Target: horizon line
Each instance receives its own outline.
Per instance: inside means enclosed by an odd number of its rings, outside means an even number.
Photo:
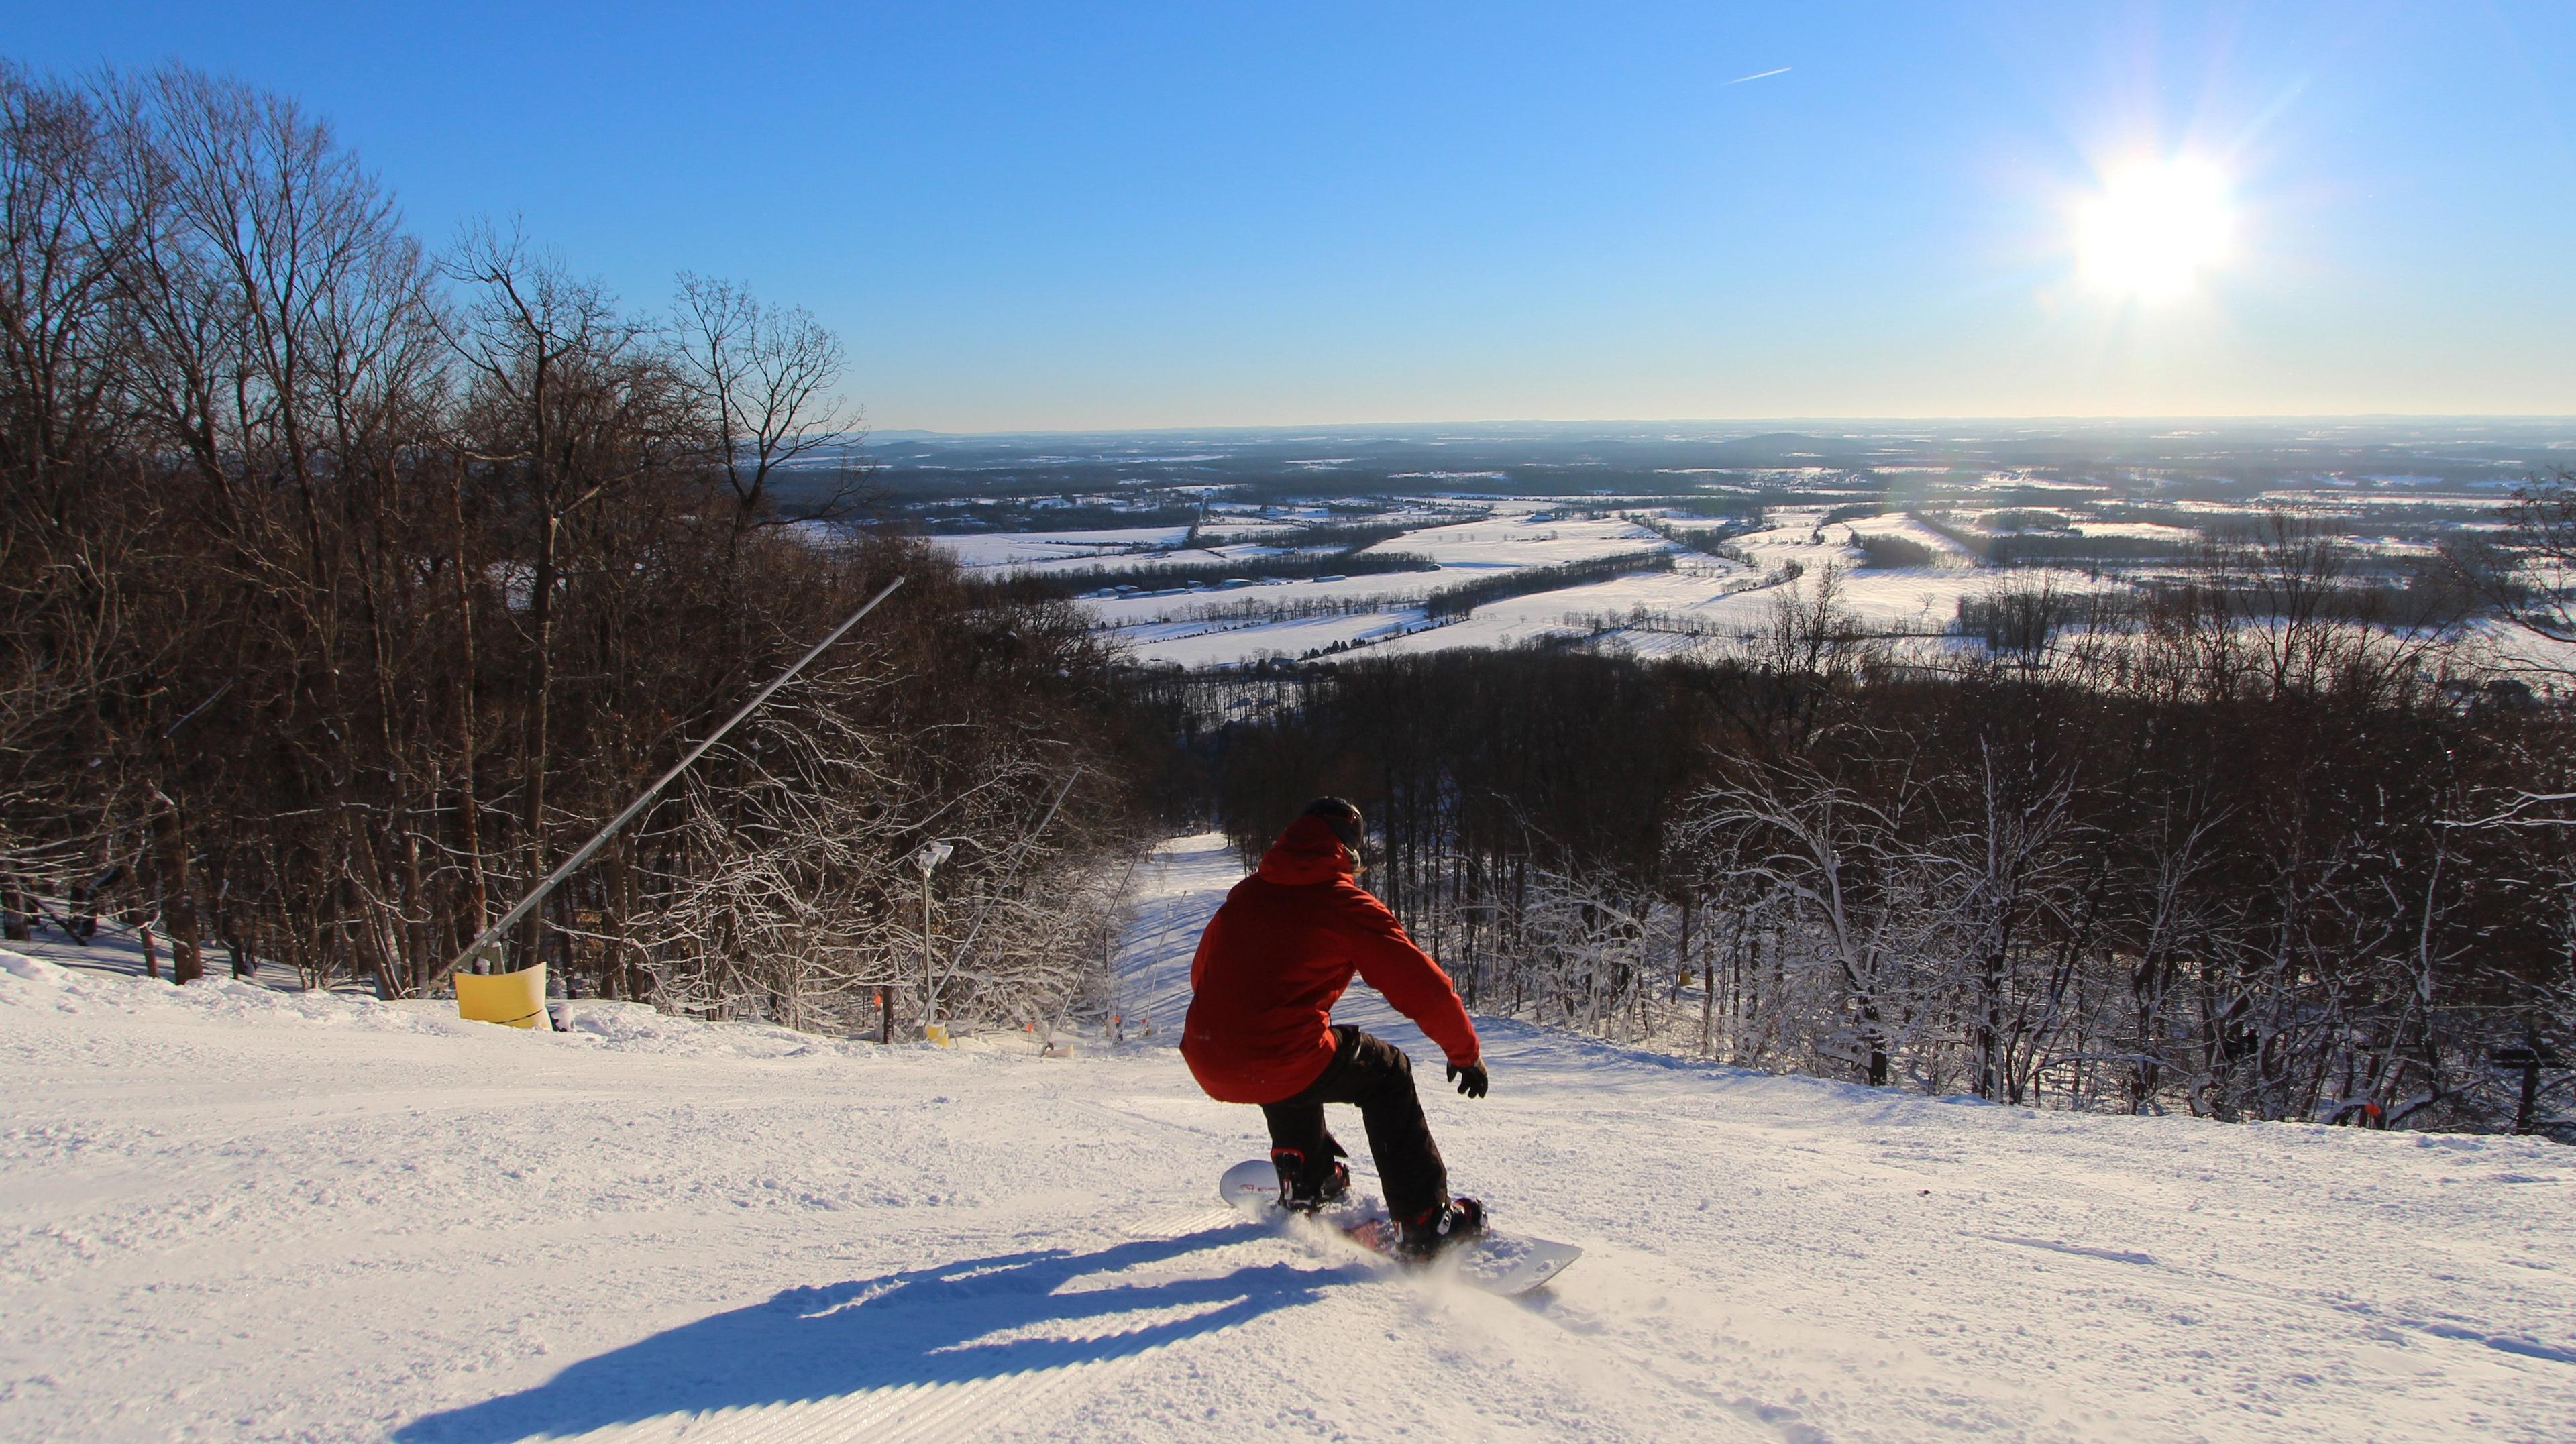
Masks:
[[[874,436],[916,436],[970,439],[1036,436],[1086,436],[1393,428],[1531,426],[1569,427],[1590,426],[1650,427],[1655,426],[1772,427],[1811,423],[1900,425],[2041,424],[2136,425],[2203,423],[2499,423],[2576,425],[2574,413],[2379,412],[2313,413],[2029,414],[1941,414],[1901,415],[1829,414],[1722,417],[1615,418],[1488,417],[1484,418],[1342,421],[1167,423],[1126,426],[1024,426],[969,430],[910,427],[869,428],[851,434],[863,442]]]

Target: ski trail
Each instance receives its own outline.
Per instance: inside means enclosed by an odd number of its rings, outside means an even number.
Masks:
[[[2490,1291],[2490,1312],[2445,1312],[2418,1299],[2452,1295],[2489,1251],[2534,1283],[2554,1277],[2548,1251],[2498,1238],[2457,1261],[2443,1233],[2279,1227],[2317,1205],[2318,1192],[2276,1195],[2284,1145],[2418,1156],[2438,1148],[2293,1129],[2260,1130],[1957,1106],[1819,1080],[1775,1078],[1621,1049],[1557,1030],[1479,1017],[1495,1079],[1493,1097],[1470,1105],[1440,1096],[1436,1073],[1419,1075],[1456,1188],[1485,1196],[1500,1226],[1580,1244],[1588,1254],[1560,1280],[1512,1305],[1486,1297],[1417,1299],[1523,1379],[1543,1362],[1591,1402],[1579,1433],[1612,1438],[1621,1432],[1604,1398],[1653,1397],[1649,1417],[1689,1418],[1701,1433],[1806,1444],[1994,1433],[2033,1439],[2298,1437],[2301,1413],[2274,1401],[2312,1390],[2368,1389],[2391,1436],[2435,1437],[2447,1429],[2542,1437],[2464,1402],[2486,1388],[2524,1397],[2576,1397],[2576,1333],[2566,1308]],[[1186,1004],[1189,945],[1241,868],[1220,837],[1170,841],[1153,876],[1159,891],[1128,954],[1132,988]],[[1430,1060],[1437,1050],[1365,987],[1355,985],[1335,1012]],[[2407,1267],[2360,1290],[2335,1255],[2353,1245]],[[2072,1387],[2037,1324],[2082,1337],[2088,1383]],[[2176,1369],[2151,1382],[2097,1362],[2118,1357],[2170,1357]],[[2370,1189],[2335,1188],[2368,1211]]]
[[[1455,1335],[1451,1349],[1542,1384],[1541,1395],[1555,1394],[1563,1410],[1562,1424],[1595,1439],[1668,1438],[1676,1420],[1687,1420],[1693,1438],[1761,1444],[1819,1444],[1826,1436],[1803,1424],[1795,1407],[1717,1394],[1613,1337],[1594,1313],[1567,1309],[1558,1299],[1568,1280],[1561,1278],[1519,1299],[1501,1299],[1454,1280],[1400,1275],[1370,1265],[1383,1262],[1352,1244],[1341,1257],[1313,1252],[1309,1255],[1361,1282],[1401,1315],[1437,1319]],[[1244,874],[1239,858],[1220,833],[1165,842],[1144,873],[1120,950],[1120,998],[1131,1008],[1152,1010],[1164,1041],[1175,1040],[1190,997],[1188,974],[1199,934],[1227,892]],[[1438,1054],[1415,1027],[1356,979],[1333,1015],[1391,1039],[1418,1057]],[[1240,1217],[1221,1205],[1212,1211],[1184,1210],[1138,1223],[1138,1233],[1184,1230]],[[1170,1105],[1152,1111],[1104,1104],[1100,1107],[1158,1125],[1211,1137],[1221,1130],[1166,1115]],[[1248,1144],[1241,1156],[1259,1156],[1257,1114],[1241,1108]],[[1355,1148],[1354,1186],[1374,1182],[1372,1162]],[[1524,1414],[1507,1433],[1523,1433],[1535,1420]],[[1588,1257],[1568,1271],[1568,1279],[1595,1265]],[[1235,1160],[1216,1161],[1209,1176]]]
[[[1190,969],[1199,935],[1227,891],[1245,875],[1241,862],[1221,833],[1173,839],[1161,845],[1140,869],[1129,904],[1129,920],[1117,952],[1116,1009],[1127,1018],[1126,1033],[1133,1040],[1147,1024],[1155,1042],[1176,1043],[1190,996]]]
[[[527,1437],[675,1440],[1327,1437],[1901,1443],[1947,1439],[2556,1441],[2576,1416],[2576,1173],[2564,1148],[2531,1140],[2042,1113],[1676,1060],[1501,1018],[1480,1017],[1494,1092],[1472,1102],[1441,1088],[1435,1051],[1363,987],[1338,1012],[1409,1049],[1455,1187],[1487,1200],[1501,1229],[1575,1243],[1587,1255],[1547,1289],[1508,1301],[1448,1279],[1367,1270],[1243,1223],[1212,1196],[1220,1173],[1264,1148],[1258,1111],[1206,1100],[1175,1053],[1198,928],[1242,873],[1221,837],[1176,839],[1139,871],[1119,986],[1139,1011],[1127,1039],[1047,1061],[1001,1047],[879,1047],[622,1011],[564,1035],[471,1027],[412,1008],[222,985],[181,988],[0,956],[0,1405],[0,1437],[114,1440],[388,1438],[403,1444],[504,1444]]]
[[[1657,1292],[1636,1287],[1631,1276],[1644,1259],[1622,1250],[1609,1259],[1587,1256],[1559,1279],[1519,1300],[1498,1299],[1452,1281],[1372,1276],[1378,1287],[1404,1294],[1411,1309],[1439,1314],[1477,1352],[1489,1350],[1524,1373],[1542,1360],[1588,1403],[1582,1411],[1584,1431],[1601,1438],[1661,1436],[1667,1425],[1641,1423],[1631,1436],[1599,1402],[1606,1397],[1651,1400],[1634,1410],[1642,1420],[1689,1419],[1698,1437],[1780,1444],[1819,1444],[1829,1436],[1809,1423],[1793,1401],[1803,1397],[1797,1380],[1748,1376],[1747,1364],[1762,1352],[1745,1339],[1722,1351],[1665,1337],[1674,1323],[1668,1312],[1638,1306],[1667,1303]],[[1123,997],[1148,1001],[1175,1031],[1189,998],[1188,969],[1199,932],[1243,870],[1221,834],[1171,840],[1157,853],[1121,951]],[[1357,1023],[1421,1056],[1437,1054],[1414,1026],[1357,980],[1334,1012],[1336,1020]],[[1474,1157],[1451,1144],[1453,1175]],[[1615,1283],[1584,1278],[1588,1269],[1618,1274]],[[1369,1160],[1355,1157],[1355,1177],[1369,1171]],[[1662,1327],[1636,1325],[1638,1317],[1659,1318]],[[1150,1119],[1172,1127],[1192,1127],[1163,1117]],[[1497,1031],[1492,1020],[1478,1020],[1490,1037]]]

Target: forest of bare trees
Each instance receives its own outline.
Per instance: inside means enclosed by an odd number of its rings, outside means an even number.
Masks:
[[[2134,627],[2026,640],[1943,672],[1900,663],[1822,588],[1779,588],[1768,628],[1727,653],[1657,663],[1559,648],[1369,660],[1255,685],[1292,691],[1216,739],[1224,818],[1248,853],[1295,796],[1320,787],[1361,801],[1374,829],[1376,885],[1481,1008],[1727,1062],[2025,1104],[2567,1134],[2576,1124],[2564,1058],[2576,1020],[2576,848],[2531,805],[2576,793],[2576,739],[2563,709],[2514,686],[2464,685],[2428,640],[2348,624],[2331,604],[2321,542],[2288,535],[2230,558],[2225,576],[2160,592]]]
[[[407,232],[387,191],[295,102],[184,69],[66,82],[7,67],[0,71],[0,868],[8,936],[122,920],[174,979],[282,963],[315,987],[349,981],[406,996],[693,741],[892,576],[909,584],[548,902],[508,945],[509,965],[546,960],[572,987],[714,1014],[830,1026],[1061,1011],[1089,986],[1113,882],[1141,843],[1131,706],[1083,619],[1056,603],[971,605],[953,569],[923,544],[814,523],[857,478],[831,462],[859,418],[841,398],[842,345],[806,312],[687,274],[662,312],[634,310],[537,245],[492,226],[433,248]],[[910,859],[936,839],[954,852],[927,884]],[[807,503],[795,522],[777,504],[791,473]]]

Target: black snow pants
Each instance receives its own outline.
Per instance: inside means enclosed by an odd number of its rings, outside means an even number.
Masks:
[[[1399,1220],[1417,1220],[1448,1199],[1445,1165],[1431,1135],[1414,1085],[1410,1060],[1400,1048],[1349,1025],[1333,1025],[1336,1047],[1332,1060],[1310,1085],[1287,1099],[1262,1105],[1274,1149],[1294,1149],[1304,1157],[1305,1185],[1316,1186],[1330,1171],[1335,1157],[1346,1155],[1326,1126],[1323,1104],[1340,1103],[1358,1105],[1391,1216]]]

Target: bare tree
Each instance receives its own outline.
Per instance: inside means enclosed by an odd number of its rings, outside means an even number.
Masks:
[[[2079,910],[2071,896],[2075,774],[2027,747],[2003,755],[1993,739],[1980,737],[1964,815],[1947,820],[1925,852],[1943,897],[1935,912],[1946,925],[1948,951],[1966,979],[1972,1053],[1972,1089],[1978,1096],[2021,1103],[2039,1052],[2061,1018],[2066,984],[2087,943],[2073,928]],[[2046,952],[2053,940],[2059,966],[2034,971],[2027,963],[2033,951]]]
[[[835,391],[845,366],[843,344],[803,308],[764,303],[736,283],[683,272],[679,279],[672,332],[681,371],[698,394],[715,433],[716,461],[734,497],[733,524],[738,532],[765,517],[777,473],[824,449],[854,445],[860,423],[859,412]],[[845,460],[836,489],[819,504],[829,514],[846,499],[850,471]]]
[[[2559,644],[2576,644],[2576,471],[2562,469],[2545,476],[2533,476],[2515,491],[2509,518],[2509,544],[2502,556],[2464,548],[2446,550],[2458,577],[2515,625],[2537,637]],[[2576,665],[2542,658],[2539,665],[2563,677],[2576,673]]]

